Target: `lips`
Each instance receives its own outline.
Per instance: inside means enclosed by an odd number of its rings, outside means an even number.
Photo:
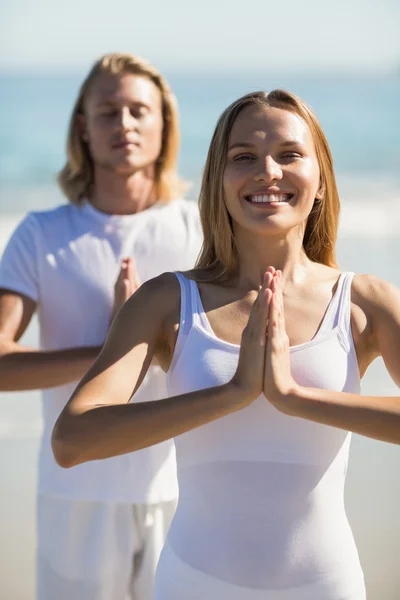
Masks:
[[[132,146],[137,147],[137,149],[141,145],[137,142],[129,140],[121,140],[112,144],[112,148],[115,149],[119,149],[126,148]]]

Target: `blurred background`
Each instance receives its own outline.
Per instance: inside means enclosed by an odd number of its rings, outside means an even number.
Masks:
[[[316,0],[275,2],[264,0],[203,0],[195,3],[188,0],[112,0],[71,0],[65,3],[60,0],[0,0],[0,253],[19,220],[27,211],[50,208],[64,201],[55,183],[55,174],[63,163],[67,123],[79,86],[94,60],[104,52],[128,51],[148,59],[164,72],[179,101],[182,128],[181,174],[193,183],[189,198],[196,200],[202,169],[213,128],[221,111],[241,94],[259,89],[286,88],[306,99],[319,117],[333,152],[342,204],[338,254],[342,269],[377,274],[400,286],[400,38],[398,34],[400,6],[399,0],[339,0],[329,3]],[[41,426],[40,393],[0,394],[0,478],[2,482],[0,498],[0,598],[6,600],[34,600],[35,498],[37,452]],[[400,596],[400,448],[354,436],[346,491],[347,511],[354,531],[366,577],[369,600],[398,600]],[[376,361],[363,380],[363,393],[398,394],[381,361]],[[34,320],[23,340],[29,344],[37,344],[37,324]]]

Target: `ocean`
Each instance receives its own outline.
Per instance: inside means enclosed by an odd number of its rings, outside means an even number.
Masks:
[[[280,73],[262,72],[208,74],[204,73],[165,73],[179,101],[182,131],[180,171],[187,180],[194,183],[188,197],[196,199],[208,145],[218,116],[229,103],[245,92],[280,87],[296,92],[311,105],[320,119],[331,146],[335,164],[342,204],[338,250],[339,263],[344,270],[373,273],[400,286],[400,143],[400,77],[351,75]],[[64,201],[55,183],[56,172],[63,165],[65,140],[69,115],[84,73],[68,74],[32,74],[26,75],[0,75],[0,253],[13,229],[27,211],[50,208]],[[7,600],[34,600],[35,502],[36,466],[41,425],[40,396],[39,392],[0,394],[0,473],[2,484],[0,499],[0,526],[2,533],[0,552],[0,598]],[[346,489],[347,512],[355,535],[367,583],[368,600],[397,600],[400,596],[400,519],[397,512],[400,501],[400,448],[354,435]],[[378,360],[372,365],[363,381],[363,393],[395,395],[399,392],[386,373],[382,360]],[[23,338],[24,344],[36,344],[38,337],[37,322],[35,318]]]

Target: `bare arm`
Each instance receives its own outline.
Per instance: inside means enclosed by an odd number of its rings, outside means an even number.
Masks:
[[[23,334],[30,322],[36,308],[35,302],[28,297],[5,290],[1,290],[0,295],[0,391],[9,391],[43,389],[68,383],[79,380],[91,365],[100,351],[100,347],[87,347],[53,351],[41,351],[23,346],[17,342]]]
[[[400,444],[400,397],[367,396],[302,387],[287,398],[288,413],[294,416],[305,418],[323,424],[346,430],[382,441]]]
[[[287,414],[350,431],[382,441],[400,444],[400,397],[368,396],[298,386],[291,378],[288,355],[288,342],[285,330],[283,310],[279,289],[273,303],[274,318],[269,322],[276,323],[276,327],[270,326],[266,366],[265,392],[267,397],[278,409]],[[359,276],[353,285],[359,306],[363,309],[372,327],[371,343],[367,347],[361,348],[361,358],[365,364],[372,361],[377,355],[382,357],[395,384],[400,385],[400,291],[387,282],[368,276]]]
[[[243,408],[261,394],[265,346],[265,324],[268,311],[262,299],[255,302],[249,324],[243,335],[242,348],[237,374],[232,380],[226,384],[173,397],[162,400],[128,404],[133,392],[138,388],[155,354],[163,365],[170,362],[173,349],[169,347],[167,360],[163,350],[168,343],[167,323],[170,328],[171,314],[175,314],[174,322],[178,322],[179,306],[179,285],[174,275],[167,274],[146,283],[127,301],[114,320],[105,345],[94,365],[85,376],[61,414],[53,431],[52,445],[55,457],[60,466],[69,467],[90,460],[105,458],[130,452],[158,443]],[[258,368],[258,378],[253,372]]]

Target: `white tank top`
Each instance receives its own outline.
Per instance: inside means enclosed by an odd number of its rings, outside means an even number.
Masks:
[[[338,600],[363,583],[363,577],[353,537],[345,513],[343,496],[351,433],[347,431],[282,414],[262,395],[248,407],[178,436],[175,440],[180,494],[177,512],[168,536],[168,543],[179,558],[194,568],[231,584],[257,589],[284,590],[305,586],[310,592],[309,598],[319,598],[318,590],[324,589],[323,600]],[[169,395],[177,395],[226,383],[233,376],[238,362],[239,346],[220,340],[213,332],[204,311],[196,283],[177,272],[181,288],[181,308],[179,332],[172,362],[168,375]],[[356,393],[360,393],[360,378],[350,322],[350,298],[352,273],[343,273],[317,333],[311,341],[290,348],[293,378],[301,385]]]

